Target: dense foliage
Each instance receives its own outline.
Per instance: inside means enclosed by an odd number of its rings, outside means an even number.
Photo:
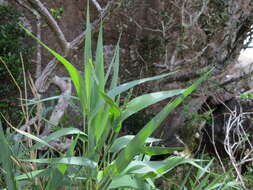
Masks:
[[[25,32],[18,25],[19,22],[21,22],[21,15],[16,10],[9,6],[4,5],[0,5],[0,56],[6,63],[8,68],[20,86],[22,87],[23,83],[23,76],[22,69],[21,54],[25,58],[28,54],[28,49],[23,46],[24,43],[22,43],[25,37]],[[14,120],[20,116],[20,113],[17,108],[17,89],[11,80],[10,75],[5,66],[1,62],[0,67],[0,79],[1,83],[0,94],[0,109],[2,113],[9,117],[7,118]],[[24,63],[27,67],[28,64],[25,61]]]

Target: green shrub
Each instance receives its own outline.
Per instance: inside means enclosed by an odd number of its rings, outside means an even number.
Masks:
[[[24,48],[22,44],[25,37],[25,33],[23,29],[18,26],[18,23],[20,23],[21,15],[15,10],[9,6],[4,5],[0,5],[0,19],[1,17],[0,24],[0,56],[5,62],[14,77],[20,86],[22,87],[23,83],[22,64],[20,57],[20,53],[24,57],[28,56],[29,52],[28,48]],[[1,62],[0,65],[0,79],[1,83],[0,94],[0,111],[11,120],[14,121],[18,120],[21,114],[17,108],[17,90],[10,77],[10,76],[5,67]]]

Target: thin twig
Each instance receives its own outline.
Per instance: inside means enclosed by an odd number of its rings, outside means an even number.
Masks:
[[[92,0],[93,3],[99,12],[103,12],[101,11],[103,10],[100,5],[97,1],[98,0]]]

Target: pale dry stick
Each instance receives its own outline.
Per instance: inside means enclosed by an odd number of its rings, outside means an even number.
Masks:
[[[243,181],[243,178],[242,178],[240,169],[237,167],[236,160],[234,156],[233,151],[234,144],[232,145],[231,146],[230,139],[230,131],[233,126],[234,122],[233,119],[233,115],[231,114],[225,126],[226,128],[226,130],[224,142],[224,146],[225,150],[229,156],[231,162],[235,170],[236,170],[237,176],[238,177],[240,182],[241,182],[243,187],[245,187],[245,185]]]
[[[39,136],[39,134],[41,127],[41,120],[42,114],[44,107],[43,109],[43,104],[41,103],[37,103],[36,106],[37,110],[36,111],[36,117],[38,118],[38,122],[34,124],[35,128],[37,132],[37,135],[35,136]],[[32,93],[35,98],[35,100],[39,100],[41,99],[41,95],[38,93],[33,80],[30,74],[29,76],[29,80],[30,78],[29,82]]]
[[[166,81],[166,83],[170,82],[174,82],[176,81],[178,82],[183,81],[187,81],[192,80],[196,78],[201,77],[202,74],[203,76],[203,73],[208,71],[211,69],[210,66],[206,66],[208,67],[203,67],[199,69],[195,72],[190,72],[186,74],[178,75],[172,75],[172,76],[167,78]],[[212,47],[212,43],[208,44],[198,52],[192,57],[187,59],[182,59],[176,60],[175,57],[176,59],[177,50],[174,51],[171,58],[171,64],[174,60],[174,65],[184,64],[189,63],[189,64],[194,61],[195,61],[204,54],[208,47]],[[167,69],[165,69],[168,67],[160,64],[154,64],[154,66],[162,68],[165,68],[162,72],[167,72],[165,71],[171,70],[171,68]],[[201,72],[202,69],[205,72]]]
[[[24,0],[16,0],[18,4],[19,4],[28,10],[34,15],[35,15],[36,19],[36,35],[38,39],[41,39],[41,17],[39,13],[34,9],[29,6]],[[41,46],[37,41],[36,44],[36,61],[35,59],[36,67],[35,77],[36,79],[41,75],[42,59],[41,55],[42,55],[41,51]]]
[[[175,60],[177,52],[177,46],[175,49],[171,57],[171,60],[170,65],[166,62],[168,62],[168,49],[166,44],[164,56],[165,57],[164,60],[164,64],[166,67],[166,69],[169,69],[170,67],[170,69],[171,71],[171,66],[175,61]],[[161,21],[162,31],[162,35],[165,40],[166,37],[166,31],[168,30],[166,30],[164,21]],[[172,59],[173,59],[173,63],[172,64]]]
[[[191,14],[187,11],[186,11],[185,7],[187,0],[184,0],[182,7],[180,8],[181,10],[182,26],[183,26],[187,28],[194,26],[198,22],[199,18],[204,12],[207,7],[207,6],[209,2],[209,0],[204,0],[202,4],[201,10],[197,13]],[[187,13],[188,17],[189,17],[189,21],[187,24],[186,19],[185,13]]]
[[[62,92],[61,96],[62,95],[59,99],[57,104],[51,115],[48,123],[45,128],[45,129],[41,135],[43,137],[47,135],[51,132],[52,126],[57,126],[64,113],[68,106],[68,102],[70,101],[71,91],[72,93],[72,88],[71,81],[67,81],[67,82],[61,78],[57,76],[54,76],[52,80],[53,84],[57,85],[60,89]]]
[[[197,24],[198,21],[200,17],[204,12],[205,10],[208,6],[209,0],[203,0],[202,2],[202,6],[200,11],[194,16],[193,20],[193,24]]]
[[[247,160],[249,160],[250,155],[252,158],[253,150],[253,146],[250,140],[243,127],[241,125],[242,133],[243,133],[242,136],[246,138],[247,142],[247,145],[251,146],[250,147],[250,149],[241,160],[239,164],[242,165],[248,162]],[[246,113],[252,115],[253,113]]]
[[[214,128],[214,118],[211,112],[212,124],[212,133],[210,138],[210,136],[207,131],[206,133],[213,146],[215,153],[218,158],[218,160],[221,166],[224,173],[226,173],[226,169],[224,165],[217,149],[215,141]],[[210,106],[207,104],[206,104],[209,110],[211,110]],[[205,130],[204,127],[203,129]]]
[[[26,124],[28,123],[30,119],[29,118],[29,111],[27,102],[28,98],[27,89],[27,82],[23,59],[22,54],[20,54],[21,61],[22,65],[23,76],[24,86],[24,95],[25,99],[24,102],[25,104],[20,106],[24,106],[25,113],[24,111],[23,114],[25,118],[25,122]],[[36,152],[32,151],[30,153],[30,159],[36,159]],[[28,144],[31,149],[32,146],[32,140],[30,139],[28,139]],[[36,170],[36,165],[34,164],[30,164],[33,166],[33,170]],[[29,126],[27,129],[28,133],[30,133],[31,135],[31,131]]]
[[[193,57],[186,59],[184,59],[185,62],[188,63],[186,62],[191,62],[196,60],[203,55],[208,47],[213,46],[211,44],[207,44],[204,48],[201,48],[203,49],[198,52],[196,52],[196,53]]]
[[[238,127],[238,120],[240,123],[241,118],[240,113],[238,117],[237,114],[237,113],[236,109],[232,112],[231,112],[229,117],[225,125],[226,132],[225,130],[224,148],[225,150],[229,156],[231,162],[236,172],[237,176],[237,177],[241,183],[242,187],[246,190],[247,189],[245,184],[241,173],[241,169],[238,166],[235,156],[236,152],[238,148],[238,142],[233,142],[233,145],[231,142],[231,133],[233,128]],[[242,139],[239,138],[238,141],[240,142]]]
[[[185,9],[185,5],[187,0],[184,0],[183,3],[182,7],[181,8],[181,16],[182,20],[181,18],[182,22],[182,26],[187,27],[191,27],[192,25],[192,15]],[[186,23],[185,19],[186,20],[185,18],[185,14],[186,12],[189,18],[189,23],[190,24]]]
[[[25,120],[25,124],[29,123],[30,119],[29,118],[29,111],[27,101],[28,97],[27,90],[27,82],[25,70],[23,57],[21,53],[20,52],[20,57],[22,65],[22,70],[24,85],[24,95],[25,99],[20,101],[23,101],[21,102],[21,106],[23,111],[23,113]],[[31,151],[30,153],[29,151],[30,157],[30,159],[36,159],[37,155],[36,151]],[[30,163],[32,170],[37,170],[36,164],[34,163]],[[28,139],[28,145],[31,149],[32,145],[32,141],[29,137]],[[29,133],[31,133],[30,127],[27,127],[28,134]],[[35,182],[37,184],[40,182],[36,179]],[[24,101],[24,105],[23,103]]]
[[[240,162],[236,165],[240,166],[244,164],[249,161],[250,161],[249,157],[252,156],[253,151],[253,147],[251,142],[246,133],[242,124],[244,116],[244,115],[253,114],[250,112],[246,113],[241,113],[237,116],[236,121],[237,119],[236,129],[236,133],[237,137],[234,137],[234,139],[235,143],[229,148],[233,149],[233,152],[231,152],[233,155],[239,151],[237,151],[240,147],[240,152],[242,152]],[[244,157],[242,155],[244,154],[247,147],[248,146],[250,146],[250,150],[248,151]],[[237,143],[236,141],[237,139]]]
[[[96,1],[98,0],[92,0],[93,3],[99,12],[102,12],[103,8],[101,8],[100,4]]]
[[[43,109],[43,105],[42,103],[38,103],[37,106],[36,116],[30,119],[29,120],[28,122],[18,128],[23,131],[28,131],[28,128],[33,125],[35,128],[37,132],[37,136],[39,135],[39,131],[41,127],[40,122],[41,124],[41,116]],[[29,74],[29,85],[31,89],[32,93],[37,101],[38,100],[41,98],[40,93],[36,92],[36,89],[32,80],[32,78]],[[21,141],[22,139],[22,135],[20,134],[18,134],[14,136],[14,139],[17,141]],[[27,99],[25,99],[19,98],[21,99],[27,102]]]
[[[238,121],[237,125],[238,127],[236,129],[236,135],[239,137],[235,138],[237,137],[233,138],[236,140],[239,139],[237,145],[236,150],[235,148],[235,153],[239,148],[241,149],[240,152],[241,152],[240,156],[240,160],[244,159],[245,156],[247,157],[247,155],[243,156],[248,145],[249,146],[252,148],[252,146],[250,140],[244,129],[243,122],[243,121],[245,117],[245,115],[247,115],[250,113],[240,113],[239,117],[238,115],[238,120],[236,121]]]
[[[237,130],[237,134],[238,132],[241,139],[238,144],[240,144],[240,147],[242,147],[240,151],[240,160],[243,164],[244,163],[244,160],[248,158],[252,153],[252,148],[250,152],[249,150],[247,154],[246,151],[247,153],[247,147],[249,146],[250,142],[248,138],[242,125],[243,124],[239,124],[239,128]],[[241,168],[242,164],[238,164],[239,168],[240,166]],[[251,154],[248,154],[249,153]]]
[[[168,58],[168,49],[166,46],[165,53],[165,65],[167,65],[167,69],[172,70],[172,66],[175,65],[176,61],[176,58],[178,54],[178,44],[179,40],[177,40],[177,44],[174,51],[173,52],[170,59],[169,65],[167,64]]]
[[[24,84],[24,100],[23,98],[24,104],[20,105],[25,107],[24,108],[23,110],[25,111],[23,113],[25,118],[25,122],[28,123],[29,119],[29,114],[27,102],[28,97],[27,92],[27,83],[25,70],[24,65],[24,63],[23,58],[21,53],[20,55],[22,67],[23,80]],[[29,130],[31,129],[28,129],[29,133],[30,132]]]

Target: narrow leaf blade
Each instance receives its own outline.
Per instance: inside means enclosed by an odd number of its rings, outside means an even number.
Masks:
[[[130,116],[151,105],[168,98],[181,94],[184,91],[180,89],[178,90],[174,90],[157,92],[143,95],[133,99],[127,104],[125,109],[122,114],[121,120],[123,121],[124,120]]]

